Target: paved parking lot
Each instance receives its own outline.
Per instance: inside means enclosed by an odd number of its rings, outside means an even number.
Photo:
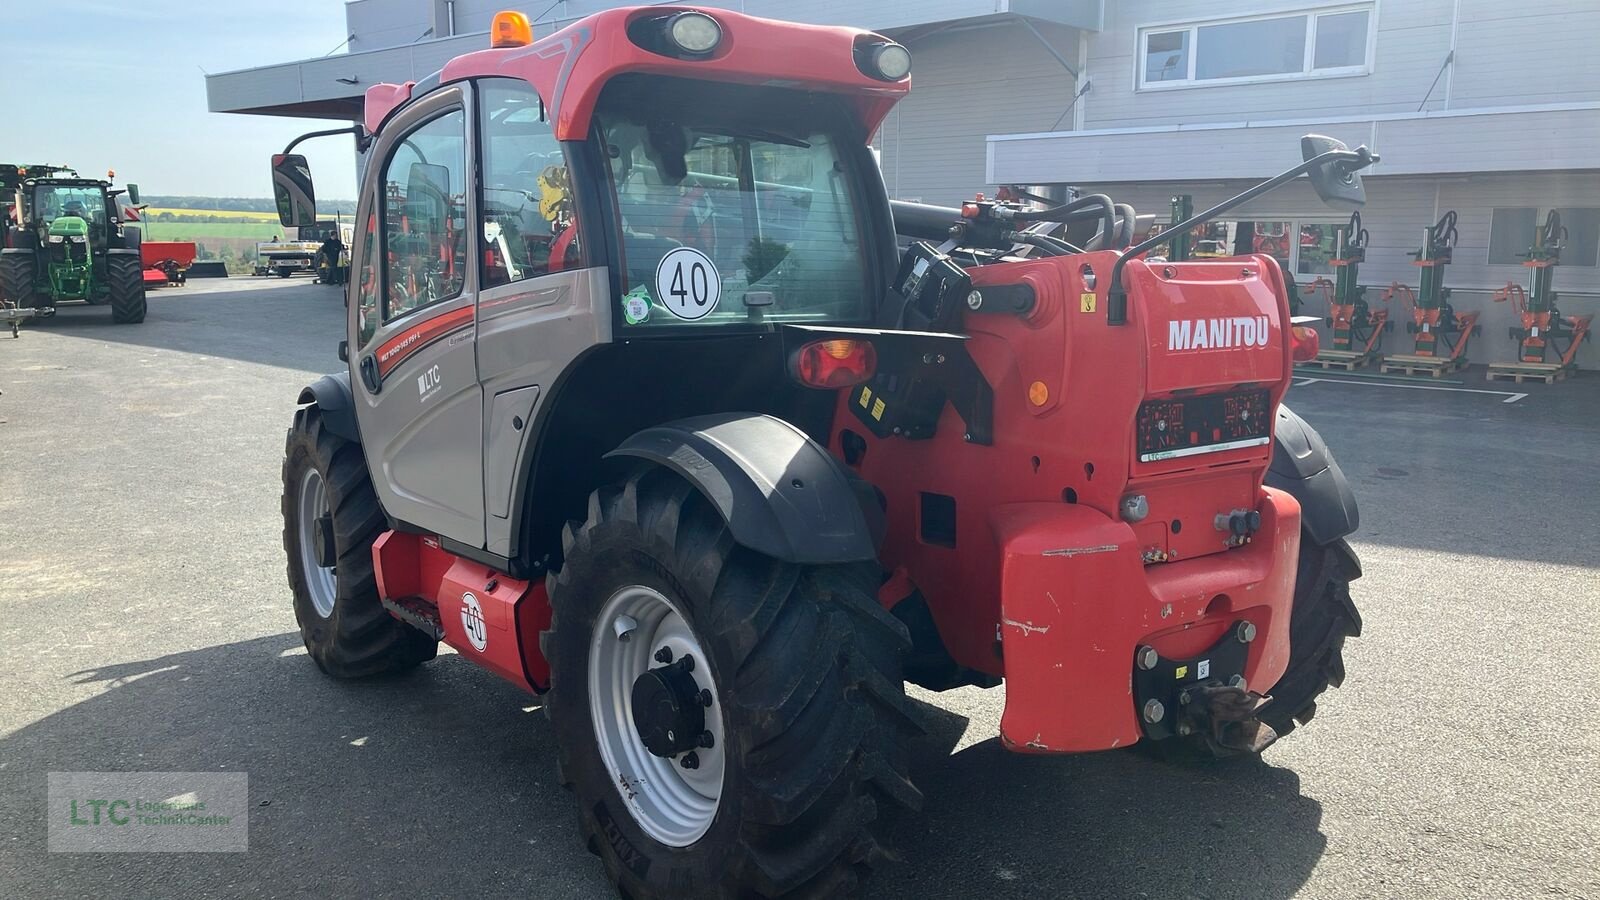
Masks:
[[[555,783],[551,734],[534,701],[450,654],[409,677],[362,683],[330,682],[304,657],[287,593],[278,506],[283,438],[300,385],[334,367],[342,310],[336,290],[295,281],[241,279],[155,293],[146,325],[112,326],[105,308],[75,308],[0,345],[0,895],[11,896],[454,896],[572,898],[605,896],[608,887],[577,837],[571,800]],[[873,897],[1425,897],[1600,896],[1600,731],[1594,712],[1600,705],[1600,376],[1508,389],[1468,375],[1458,387],[1499,393],[1418,390],[1325,380],[1296,386],[1290,402],[1325,435],[1359,490],[1364,525],[1356,540],[1367,574],[1356,586],[1367,630],[1347,651],[1350,680],[1327,698],[1316,720],[1251,763],[1189,768],[1127,752],[1044,759],[1008,755],[995,740],[1002,690],[919,694],[929,734],[914,750],[927,810],[897,829],[905,861],[872,883]],[[79,770],[247,771],[251,798],[248,853],[226,855],[53,855],[45,853],[45,772]]]

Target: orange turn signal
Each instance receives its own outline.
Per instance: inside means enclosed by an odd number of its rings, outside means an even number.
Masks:
[[[791,375],[799,382],[809,387],[824,389],[835,389],[863,383],[872,378],[876,368],[876,351],[869,341],[850,339],[834,339],[807,343],[794,352],[790,364]]]
[[[495,14],[490,31],[492,48],[502,48],[526,46],[532,43],[533,37],[531,24],[526,14],[519,11],[502,11]]]

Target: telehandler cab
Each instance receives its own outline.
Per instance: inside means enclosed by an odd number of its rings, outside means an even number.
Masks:
[[[622,894],[640,899],[848,894],[886,852],[882,825],[894,809],[920,806],[901,741],[918,727],[903,686],[1008,685],[1000,737],[1019,753],[1079,752],[1167,740],[1217,754],[1253,753],[1312,716],[1318,695],[1343,680],[1342,644],[1361,627],[1347,587],[1360,566],[1344,539],[1358,524],[1350,490],[1319,437],[1281,403],[1295,359],[1315,354],[1314,333],[1292,327],[1282,273],[1269,255],[1173,262],[1146,256],[1160,237],[1129,248],[1136,213],[1099,194],[1045,210],[979,200],[956,210],[890,203],[867,141],[909,85],[910,53],[884,36],[670,5],[603,11],[535,41],[521,13],[497,15],[489,48],[459,57],[419,83],[371,86],[355,136],[369,158],[356,221],[344,370],[306,387],[287,440],[283,502],[288,574],[308,655],[330,676],[351,677],[407,669],[434,657],[438,641],[542,698],[586,837]],[[1358,204],[1369,152],[1308,136],[1302,165],[1180,225],[1185,231],[1304,172],[1325,198]],[[284,226],[315,221],[313,180],[292,143],[272,166]],[[896,230],[921,240],[900,254]]]

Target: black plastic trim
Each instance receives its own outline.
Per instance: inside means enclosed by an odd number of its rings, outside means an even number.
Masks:
[[[636,432],[605,458],[632,457],[670,469],[689,481],[719,510],[737,543],[775,559],[797,564],[827,564],[877,559],[873,518],[881,518],[882,510],[864,502],[843,465],[797,427],[773,416],[733,413],[685,418]]]
[[[357,424],[348,371],[323,376],[302,390],[297,402],[302,405],[312,403],[317,405],[329,430],[340,437],[359,444],[361,440]]]

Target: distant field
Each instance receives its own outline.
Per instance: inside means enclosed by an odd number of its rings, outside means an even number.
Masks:
[[[141,223],[144,229],[144,236],[151,240],[166,240],[181,241],[185,240],[204,241],[209,238],[247,238],[251,240],[266,240],[285,234],[285,229],[275,221],[252,222],[248,221],[213,222],[176,222],[146,221]]]
[[[277,219],[275,213],[242,211],[182,208],[149,207],[144,212],[146,217],[154,217],[164,213],[170,213],[175,216],[210,216],[248,222],[276,223]]]

